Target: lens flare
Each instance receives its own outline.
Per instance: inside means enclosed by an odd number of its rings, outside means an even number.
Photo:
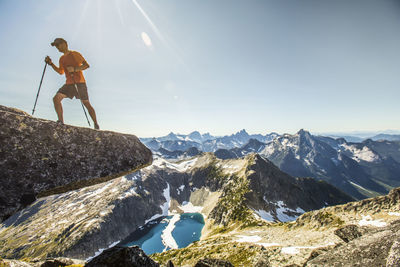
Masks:
[[[132,0],[133,3],[138,9],[139,10],[150,25],[150,26],[160,40],[162,40],[165,44],[166,42],[163,36],[156,26],[139,4],[136,0]]]
[[[152,42],[148,34],[144,32],[142,32],[141,35],[142,39],[144,43],[147,47],[152,47]]]

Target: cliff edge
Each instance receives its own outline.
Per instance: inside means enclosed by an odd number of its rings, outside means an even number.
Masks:
[[[53,194],[57,194],[84,187],[104,182],[140,169],[152,163],[152,152],[142,144],[136,136],[108,131],[101,131],[59,124],[52,121],[35,118],[20,110],[0,105],[0,223],[17,211],[34,202],[36,198]]]

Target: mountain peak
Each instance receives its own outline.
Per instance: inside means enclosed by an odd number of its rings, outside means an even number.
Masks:
[[[248,146],[259,146],[265,144],[260,141],[254,138],[250,138],[247,144],[245,145]]]
[[[296,135],[303,136],[305,135],[310,136],[311,135],[309,131],[302,129],[300,129],[296,134]]]
[[[175,133],[171,132],[168,134],[168,135],[163,138],[163,139],[168,140],[172,140],[174,141],[179,139],[177,135]]]
[[[238,136],[245,137],[249,136],[249,135],[245,129],[243,129],[241,130],[232,136]]]
[[[194,139],[201,140],[202,138],[201,134],[197,131],[194,131],[188,135],[189,138]]]
[[[190,135],[200,135],[200,132],[198,131],[194,131],[189,134]]]

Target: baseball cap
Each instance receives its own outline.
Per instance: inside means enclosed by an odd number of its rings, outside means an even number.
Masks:
[[[51,44],[51,46],[55,46],[61,43],[68,43],[62,38],[56,38]]]

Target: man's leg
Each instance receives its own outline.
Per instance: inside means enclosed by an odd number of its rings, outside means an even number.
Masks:
[[[94,109],[90,103],[90,101],[88,100],[82,100],[83,103],[87,109],[94,123],[95,129],[99,129],[99,126],[97,121],[96,114]]]
[[[63,114],[63,110],[61,102],[63,99],[67,97],[67,96],[61,93],[57,93],[53,98],[54,107],[58,117],[58,121],[64,123]]]

